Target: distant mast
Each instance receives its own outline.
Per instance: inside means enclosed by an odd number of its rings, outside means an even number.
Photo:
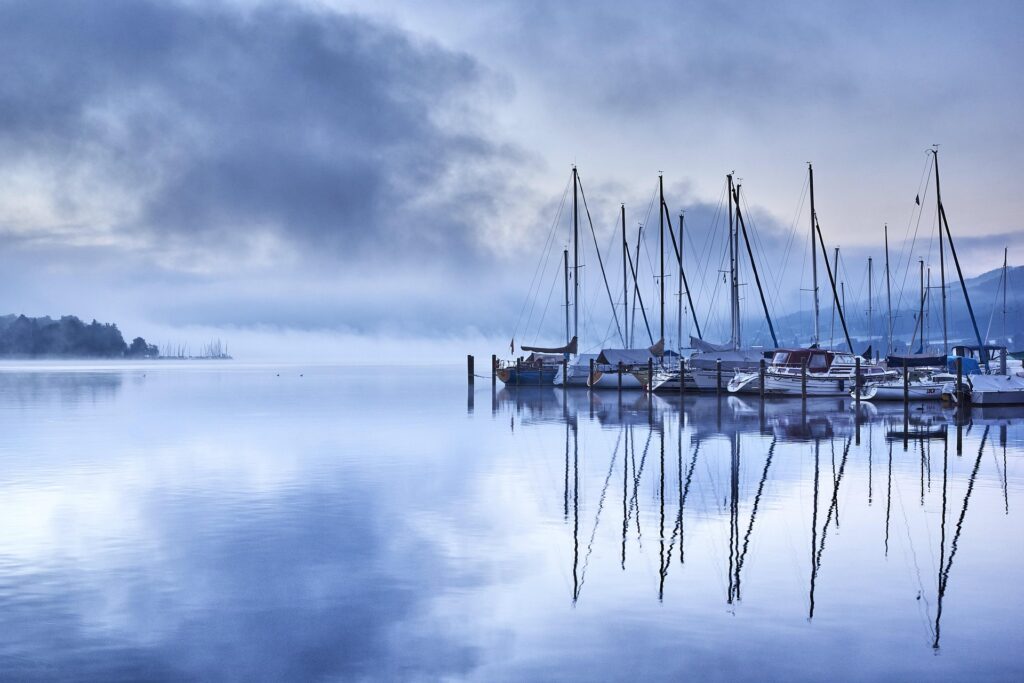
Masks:
[[[665,219],[665,206],[663,186],[663,175],[659,173],[659,189],[660,207],[659,216],[660,220],[659,239],[660,279],[660,321],[659,338],[663,342],[665,331],[665,275],[664,248]]]
[[[729,267],[730,289],[730,319],[731,323],[730,342],[733,349],[738,349],[741,343],[740,336],[738,314],[738,302],[736,268],[736,259],[734,213],[734,187],[732,174],[727,174],[729,211],[729,252],[730,262]]]
[[[573,334],[578,338],[579,283],[578,270],[579,272],[578,235],[578,180],[577,169],[574,164],[572,168],[573,182],[573,259],[574,263],[573,270],[573,315],[574,319]]]
[[[682,329],[683,307],[682,301],[683,291],[683,271],[682,267],[684,228],[684,214],[680,211],[679,218],[679,265],[678,288],[677,305],[678,303],[677,320],[677,350],[681,356],[683,347],[682,340]],[[1004,295],[1004,331],[1005,329],[1005,293]]]
[[[971,303],[954,244],[948,222],[941,199],[939,199],[938,206],[940,229],[945,228],[946,237],[957,272],[963,294],[978,345],[980,360],[988,371],[989,367],[989,358],[982,339],[975,314]],[[937,197],[939,194],[939,171],[937,153],[937,147],[933,151],[935,161],[936,183]]]
[[[937,147],[933,147],[933,153],[935,166],[936,186],[936,202],[938,229],[938,240],[940,263],[940,279],[942,314],[943,330],[943,350],[944,354],[948,354],[947,297],[945,284],[946,280],[944,261],[944,256],[941,195],[937,154]]]
[[[623,288],[624,328],[626,340],[625,346],[629,349],[631,342],[631,336],[629,322],[629,307],[628,284],[629,280],[627,272],[628,252],[628,245],[626,229],[626,220],[624,203],[620,205],[621,217],[622,241],[623,284]]]
[[[565,323],[566,345],[567,349],[571,342],[570,331],[569,306],[569,282],[568,249],[563,249],[563,267],[564,289],[565,313]],[[563,357],[568,360],[569,356],[569,352],[567,350]],[[566,383],[568,378],[563,378]]]
[[[872,279],[873,275],[872,262],[872,257],[868,256],[868,325],[869,349],[874,350],[873,329],[873,286]],[[869,362],[872,359],[868,358]]]
[[[893,321],[891,301],[891,285],[889,259],[889,249],[887,225],[886,223],[884,228],[885,240],[885,268],[886,282],[887,304],[888,332],[887,347],[887,355],[892,353],[893,349]]]
[[[814,312],[814,331],[812,341],[813,346],[820,344],[820,323],[817,266],[816,252],[817,248],[816,239],[816,218],[814,198],[814,190],[813,169],[812,164],[808,161],[810,204],[811,224],[812,285]]]

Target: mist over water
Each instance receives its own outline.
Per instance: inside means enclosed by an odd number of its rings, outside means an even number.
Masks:
[[[854,405],[847,400],[769,401],[731,397],[661,397],[538,388],[496,389],[483,377],[468,394],[462,368],[164,362],[140,364],[43,363],[0,367],[0,678],[7,680],[292,680],[469,678],[474,680],[605,679],[818,680],[1019,680],[1024,674],[1019,616],[1024,600],[1020,539],[1024,421],[1012,412],[975,411],[961,418],[937,405]]]

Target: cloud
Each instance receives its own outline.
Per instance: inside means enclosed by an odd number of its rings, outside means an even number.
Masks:
[[[300,252],[351,261],[380,249],[437,255],[471,249],[480,235],[473,217],[491,206],[489,197],[466,191],[463,185],[515,153],[483,135],[468,95],[486,86],[486,74],[475,59],[359,16],[279,4],[250,6],[115,1],[98,5],[83,2],[5,3],[0,9],[0,63],[4,64],[0,96],[0,172],[28,191],[31,201],[15,199],[2,228],[24,239],[63,244],[69,240],[151,251],[158,263],[174,269],[213,270],[221,265],[208,252],[228,249],[232,260],[262,264]]]

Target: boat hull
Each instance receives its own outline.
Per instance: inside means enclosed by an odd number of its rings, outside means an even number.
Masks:
[[[937,383],[933,382],[923,383],[909,383],[907,390],[907,396],[910,401],[941,400],[947,396],[952,396],[955,385],[948,383]],[[901,382],[876,384],[863,387],[861,394],[861,400],[887,401],[904,401],[904,389]],[[850,396],[856,398],[851,389]]]
[[[617,390],[620,388],[619,379],[620,375],[615,371],[607,371],[595,370],[588,380],[588,385],[591,389],[612,390]],[[621,389],[626,390],[631,390],[642,389],[643,386],[638,378],[628,371],[624,371],[621,375]]]
[[[498,378],[507,386],[548,386],[553,385],[558,368],[554,366],[545,366],[541,367],[513,367],[498,369],[497,374]]]

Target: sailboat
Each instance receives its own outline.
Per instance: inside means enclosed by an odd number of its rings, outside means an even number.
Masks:
[[[579,203],[581,196],[585,204],[578,172],[574,164],[572,168],[572,239],[573,245],[572,286],[572,325],[570,334],[570,270],[568,249],[563,250],[564,305],[565,313],[565,345],[557,347],[521,346],[522,351],[530,352],[529,356],[497,363],[494,372],[506,385],[541,385],[585,383],[586,375],[581,378],[574,371],[566,372],[571,366],[574,370],[580,367],[578,349],[580,285],[579,280],[579,224],[580,220]],[[603,277],[604,267],[599,248],[596,253]],[[570,367],[570,359],[573,355],[578,358]],[[613,314],[618,328],[618,320],[613,306]],[[511,348],[514,354],[514,342]]]
[[[730,311],[731,329],[729,344],[712,344],[699,336],[690,338],[691,347],[696,349],[687,362],[687,377],[682,380],[691,383],[696,390],[717,391],[727,389],[730,381],[735,375],[756,372],[764,356],[764,349],[743,348],[741,336],[741,320],[739,291],[740,239],[742,235],[774,348],[778,346],[773,323],[768,308],[740,203],[740,184],[734,184],[733,174],[726,174],[729,209],[729,245]],[[663,370],[655,379],[654,390],[678,389],[680,379],[678,366]],[[747,384],[741,389],[745,392],[756,392],[759,386]],[[695,325],[699,335],[700,327]]]
[[[766,394],[788,396],[844,396],[856,385],[858,365],[861,380],[879,381],[895,377],[896,373],[866,362],[854,354],[842,304],[836,286],[835,278],[830,265],[815,207],[813,166],[808,163],[808,174],[811,221],[811,242],[814,312],[814,333],[812,347],[805,349],[777,349],[765,371],[764,390]],[[819,243],[832,292],[834,305],[838,314],[849,353],[819,348],[820,336],[820,309],[818,295],[817,262],[817,248]],[[736,374],[729,382],[727,388],[730,393],[737,393],[753,389],[760,390],[760,370]]]

